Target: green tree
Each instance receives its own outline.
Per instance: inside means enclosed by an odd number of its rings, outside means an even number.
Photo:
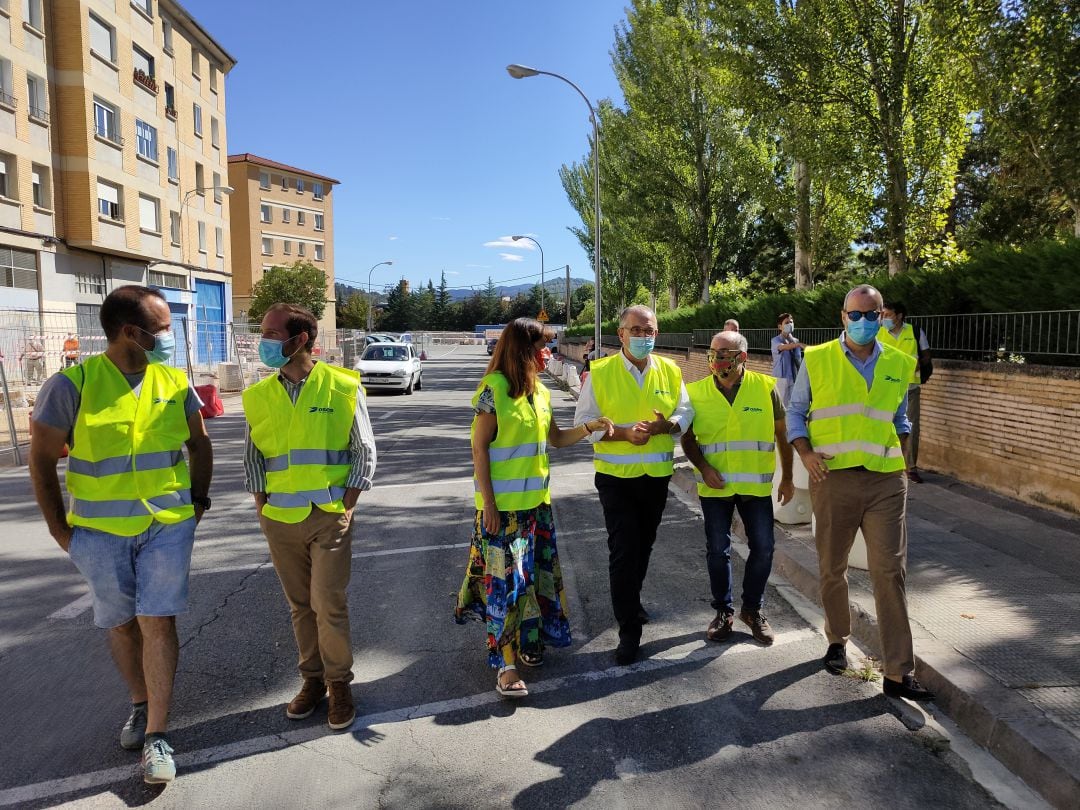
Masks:
[[[340,329],[365,329],[366,327],[369,304],[367,297],[364,293],[354,291],[346,298],[338,303],[336,310],[336,326]]]
[[[317,319],[323,315],[327,298],[327,277],[325,272],[309,262],[298,261],[289,266],[275,266],[265,271],[262,278],[253,286],[251,303],[248,312],[248,319],[252,322],[260,321],[269,307],[276,303],[288,303],[302,306],[310,310]]]

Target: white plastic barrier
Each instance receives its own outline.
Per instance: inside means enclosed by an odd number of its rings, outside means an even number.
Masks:
[[[794,496],[790,502],[781,506],[776,500],[777,493],[779,488],[781,467],[778,449],[776,455],[776,470],[773,481],[774,518],[781,523],[791,525],[809,523],[812,518],[812,509],[809,490],[809,477],[799,455],[793,451],[793,482],[795,489]]]
[[[546,368],[551,375],[556,378],[561,378],[563,367],[564,365],[562,361],[556,359],[552,359],[548,361]]]
[[[581,383],[576,366],[567,363],[564,370],[564,379],[571,388],[579,388]]]
[[[865,539],[861,529],[858,529],[852,547],[849,553],[849,566],[855,568],[863,570],[868,570],[868,564],[867,551]],[[816,533],[816,520],[812,519],[811,524],[811,529]]]

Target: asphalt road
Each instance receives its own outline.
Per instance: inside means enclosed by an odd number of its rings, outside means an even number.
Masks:
[[[283,707],[299,685],[287,609],[242,481],[242,415],[235,409],[208,424],[215,443],[214,507],[200,527],[193,562],[190,611],[180,619],[181,653],[171,732],[180,774],[168,788],[144,786],[136,754],[120,749],[117,738],[130,706],[107,653],[104,634],[93,627],[81,578],[46,533],[33,502],[25,470],[0,470],[0,798],[0,805],[45,806],[282,807],[699,807],[858,806],[985,808],[998,804],[936,735],[911,731],[877,685],[824,673],[818,662],[826,644],[803,605],[798,611],[772,586],[766,611],[779,636],[773,648],[761,648],[745,633],[726,645],[707,644],[702,636],[710,617],[702,524],[692,505],[671,496],[643,598],[654,619],[645,629],[642,661],[630,668],[613,666],[616,638],[608,599],[605,535],[586,444],[553,453],[553,495],[574,635],[573,647],[549,651],[544,668],[524,672],[533,694],[517,704],[497,697],[479,623],[453,624],[450,610],[463,573],[473,513],[469,447],[470,397],[488,359],[478,347],[439,348],[425,365],[424,390],[411,396],[374,395],[368,400],[380,453],[376,487],[361,497],[354,532],[351,595],[358,720],[348,733],[329,732],[323,708],[306,721],[288,721]],[[554,389],[555,418],[565,427],[572,423],[573,400]]]

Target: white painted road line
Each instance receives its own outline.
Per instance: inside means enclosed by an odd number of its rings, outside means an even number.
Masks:
[[[690,662],[746,654],[762,654],[756,645],[718,646],[702,642],[686,645],[626,667],[618,666],[529,683],[530,694],[542,694],[642,673],[662,670]],[[315,742],[327,737],[327,742],[343,738],[321,726],[265,736],[185,753],[181,752],[175,757],[180,779],[184,778],[184,770],[221,762],[236,760],[293,746]],[[133,765],[107,769],[0,790],[0,806],[49,800],[65,794],[133,780],[139,776],[139,765]],[[380,725],[406,722],[498,703],[502,700],[492,689],[479,694],[396,709],[358,717],[348,731],[357,732]],[[812,628],[778,633],[772,649],[820,637]]]
[[[395,410],[393,410],[383,413],[376,417],[376,418],[380,420],[384,420],[389,418],[395,415],[399,411]]]
[[[92,594],[88,592],[51,614],[46,618],[51,619],[74,619],[87,609],[92,606],[93,600]]]

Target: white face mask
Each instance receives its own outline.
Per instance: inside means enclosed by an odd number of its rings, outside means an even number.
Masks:
[[[789,335],[793,333],[793,329],[794,327],[793,323],[789,322],[790,323],[784,323],[782,327],[783,332],[785,335]]]

